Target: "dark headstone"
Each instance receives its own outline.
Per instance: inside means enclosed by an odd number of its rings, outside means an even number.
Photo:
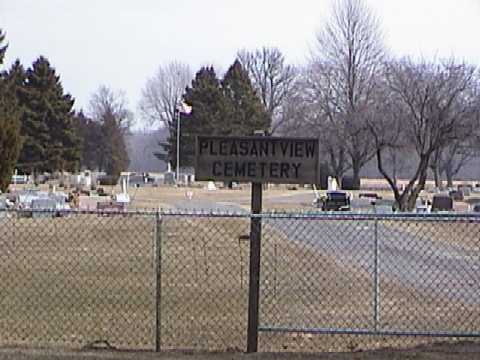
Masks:
[[[175,174],[172,172],[168,172],[164,174],[164,184],[168,185],[172,185],[175,184]]]
[[[321,163],[319,168],[320,174],[319,179],[320,177],[320,184],[316,184],[318,185],[317,187],[322,190],[327,190],[328,188],[328,177],[331,176],[332,176],[330,171],[329,168],[328,164],[324,163]]]
[[[449,196],[455,201],[463,201],[464,199],[464,193],[462,191],[458,190],[453,190],[449,192]]]
[[[358,190],[360,189],[360,185],[359,183],[355,183],[353,177],[349,176],[345,176],[342,178],[341,189],[344,190]]]
[[[453,200],[450,196],[444,195],[436,195],[433,197],[432,206],[432,210],[433,212],[438,211],[449,211],[453,210]]]
[[[464,196],[469,196],[471,195],[472,187],[471,185],[459,185],[457,190],[462,192]]]

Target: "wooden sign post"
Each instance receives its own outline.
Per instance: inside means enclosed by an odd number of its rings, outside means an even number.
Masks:
[[[257,217],[251,218],[250,227],[250,249],[249,272],[249,293],[248,314],[247,337],[247,353],[257,352],[258,346],[259,305],[260,275],[261,247],[261,218]],[[262,211],[262,183],[252,183],[252,187],[251,210],[252,214],[260,214]]]
[[[261,136],[243,137],[198,136],[196,140],[195,175],[197,180],[212,181],[210,180],[225,181],[252,182],[251,214],[258,214],[262,213],[262,183],[270,183],[317,184],[319,177],[319,143],[317,139],[301,138],[265,137]],[[250,258],[247,348],[248,353],[257,352],[258,346],[260,272],[261,250],[261,217],[252,217],[250,227]]]

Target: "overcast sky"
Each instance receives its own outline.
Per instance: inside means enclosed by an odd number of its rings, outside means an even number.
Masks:
[[[304,63],[314,40],[315,34],[325,20],[331,2],[327,0],[92,0],[0,0],[0,27],[6,31],[9,44],[6,67],[18,57],[28,67],[38,55],[45,55],[60,74],[65,90],[76,98],[76,109],[86,108],[91,94],[102,83],[125,91],[132,110],[136,110],[142,87],[148,77],[152,76],[159,64],[177,60],[190,64],[194,72],[202,65],[209,64],[224,70],[233,62],[237,50],[241,48],[253,49],[265,45],[279,47],[289,61],[298,64]],[[439,58],[453,56],[480,65],[480,0],[366,0],[382,21],[387,45],[394,54],[400,56],[407,55]]]

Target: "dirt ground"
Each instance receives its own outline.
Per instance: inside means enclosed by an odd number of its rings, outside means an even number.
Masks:
[[[145,352],[131,352],[95,351],[88,350],[78,351],[31,349],[9,348],[0,349],[0,360],[8,360],[12,359],[25,360],[109,360],[117,359],[122,360],[194,360],[247,360],[251,359],[294,360],[381,360],[385,359],[394,360],[457,360],[476,359],[480,358],[480,343],[465,342],[454,345],[448,344],[439,344],[414,348],[407,350],[382,350],[365,352],[345,353],[324,353],[312,354],[290,353],[260,353],[254,354],[232,353],[201,353],[163,352],[159,353]]]

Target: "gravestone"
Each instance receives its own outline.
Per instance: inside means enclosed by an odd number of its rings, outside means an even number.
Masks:
[[[444,195],[435,195],[433,198],[431,211],[433,212],[438,211],[452,211],[453,209],[453,200],[450,196]]]
[[[175,174],[172,172],[166,172],[164,175],[164,184],[167,185],[174,185],[175,183]]]
[[[449,192],[449,196],[455,201],[463,201],[464,199],[464,193],[460,190],[453,190]]]
[[[457,190],[462,192],[464,196],[470,196],[471,194],[472,187],[467,185],[459,185]]]
[[[31,217],[36,218],[47,218],[54,217],[55,215],[56,203],[55,199],[47,198],[37,198],[32,200],[32,204],[31,206],[32,210],[45,210],[47,211],[33,212]]]

